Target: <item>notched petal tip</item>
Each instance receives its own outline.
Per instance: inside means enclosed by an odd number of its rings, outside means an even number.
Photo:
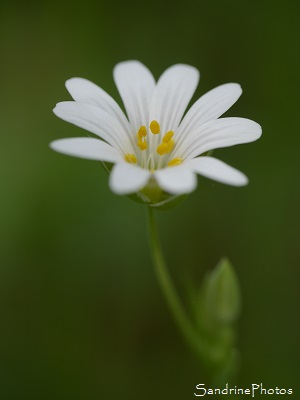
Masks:
[[[75,103],[72,101],[65,101],[61,102],[58,102],[53,109],[54,110],[52,110],[55,115],[60,116],[59,113],[67,107],[68,107],[69,102],[70,103]]]
[[[243,90],[240,84],[239,83],[231,82],[233,83],[228,83],[223,85],[223,86],[231,89],[231,91],[230,95],[235,97],[235,102],[239,99],[243,92]]]
[[[132,68],[141,67],[148,70],[148,68],[141,62],[137,60],[125,60],[127,61],[123,61],[116,64],[113,69],[113,76],[115,76],[115,75],[120,69],[128,67]]]
[[[222,87],[222,86],[224,87],[229,86],[227,87],[231,86],[237,90],[243,91],[242,90],[242,88],[240,84],[236,82],[230,82],[226,83],[220,86]]]
[[[55,115],[58,115],[56,114],[57,112],[57,107],[59,103],[58,102],[52,110]]]
[[[67,79],[65,82],[65,86],[69,93],[72,95],[71,92],[74,86],[78,87],[77,86],[83,83],[90,82],[87,79],[79,77],[74,77]]]
[[[65,81],[65,85],[68,90],[68,85],[72,84],[72,82],[76,82],[76,80],[79,80],[83,78],[76,77],[72,77],[70,78]]]
[[[77,103],[75,101],[71,101],[71,100],[69,101],[65,101],[57,103],[53,109],[54,110],[52,110],[55,115],[60,118],[68,121],[66,118],[68,114],[69,114],[73,107],[77,107]]]
[[[247,120],[250,128],[251,126],[251,131],[253,136],[253,140],[252,141],[258,140],[262,135],[262,128],[260,124],[252,120],[248,119]]]
[[[168,68],[166,71],[173,71],[177,70],[181,72],[185,70],[191,73],[193,73],[198,76],[199,79],[200,75],[200,71],[195,67],[191,65],[182,63],[177,63],[179,64],[175,64]]]
[[[48,145],[50,149],[55,151],[55,143],[57,140],[50,142]]]
[[[72,77],[68,79],[67,79],[65,83],[66,85],[73,82],[80,81],[80,82],[82,81],[86,82],[84,81],[89,81],[85,78],[79,77]]]

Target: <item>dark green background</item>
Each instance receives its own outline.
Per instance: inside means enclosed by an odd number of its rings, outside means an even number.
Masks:
[[[63,83],[70,77],[81,76],[94,81],[120,101],[112,79],[112,68],[119,61],[136,58],[146,64],[157,78],[168,66],[178,62],[194,65],[201,71],[201,80],[194,99],[217,85],[228,82],[239,82],[244,90],[243,96],[226,115],[247,117],[260,123],[263,128],[263,137],[254,143],[216,151],[215,156],[244,171],[250,177],[250,185],[244,188],[234,188],[200,178],[198,189],[178,208],[158,215],[161,236],[171,273],[181,293],[185,296],[185,282],[191,278],[195,286],[199,286],[205,272],[214,266],[223,255],[227,255],[235,266],[242,288],[244,310],[238,326],[242,365],[237,385],[245,388],[254,383],[262,383],[267,387],[292,388],[299,393],[299,115],[299,1],[213,1],[188,0],[177,2],[89,2],[64,1],[21,2],[3,2],[1,7],[0,164],[1,191],[0,202],[0,299],[1,316],[0,339],[0,398],[4,400],[185,399],[193,398],[195,383],[205,383],[200,369],[181,339],[160,293],[153,271],[147,241],[145,208],[125,198],[114,195],[108,188],[106,174],[97,163],[62,156],[49,150],[48,143],[57,138],[84,135],[83,131],[56,118],[51,111],[56,102],[69,99]]]

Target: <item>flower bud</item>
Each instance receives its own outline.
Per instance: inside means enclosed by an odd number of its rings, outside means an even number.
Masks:
[[[230,262],[224,257],[218,264],[208,277],[205,283],[204,294],[204,304],[203,304],[205,313],[210,319],[218,323],[227,324],[233,323],[237,318],[240,312],[241,306],[241,299],[239,283],[234,270]]]

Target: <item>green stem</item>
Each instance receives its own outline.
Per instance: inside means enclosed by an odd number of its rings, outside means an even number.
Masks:
[[[156,275],[168,305],[181,332],[188,343],[194,350],[202,360],[206,358],[206,353],[207,351],[204,344],[200,339],[185,311],[173,285],[165,263],[159,239],[154,214],[154,208],[148,207],[150,242]]]

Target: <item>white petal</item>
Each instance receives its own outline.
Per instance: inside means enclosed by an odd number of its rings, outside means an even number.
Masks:
[[[198,157],[187,162],[188,167],[193,171],[207,178],[226,184],[236,186],[245,186],[248,182],[248,178],[241,172],[225,163],[224,162],[212,157]]]
[[[132,146],[124,130],[117,120],[112,117],[111,115],[95,106],[87,104],[70,101],[71,102],[62,102],[57,104],[53,111],[56,115],[64,120],[82,128],[97,135],[113,146],[115,148],[124,153],[133,153]]]
[[[50,143],[50,147],[54,150],[61,153],[68,155],[86,159],[95,160],[114,163],[124,161],[122,157],[119,152],[108,144],[98,139],[90,138],[68,138],[66,139],[61,139],[54,141]]]
[[[157,170],[154,174],[159,186],[165,191],[172,194],[183,194],[192,192],[197,187],[197,181],[196,176],[191,169],[184,165],[180,165],[178,166],[169,167],[159,170]]]
[[[199,82],[199,71],[195,68],[189,65],[177,64],[167,69],[161,76],[158,81],[151,101],[150,120],[156,120],[160,123],[162,134],[163,134],[169,130],[176,130]]]
[[[217,87],[205,94],[196,101],[187,113],[181,123],[177,133],[180,141],[190,133],[206,122],[212,120],[219,118],[224,113],[235,103],[242,94],[242,90],[239,84],[233,83],[229,83]]]
[[[92,105],[97,106],[111,115],[116,118],[126,131],[130,132],[129,124],[123,112],[119,106],[114,99],[101,88],[92,82],[86,79],[82,78],[72,78],[66,81],[66,86],[69,92],[75,101]]]
[[[261,135],[261,126],[252,120],[241,118],[222,118],[212,121],[210,121],[201,126],[193,132],[183,141],[182,145],[175,149],[171,157],[181,157],[185,159],[191,159],[210,150],[221,148],[254,141],[258,139]]]
[[[110,178],[110,187],[113,192],[117,194],[124,195],[133,193],[138,191],[145,187],[150,177],[150,170],[143,169],[138,166],[134,165],[124,162],[125,163],[116,164],[113,169]]]
[[[146,125],[149,117],[149,105],[155,85],[155,81],[150,71],[141,63],[137,61],[126,61],[116,65],[113,72],[115,82],[122,99],[131,125],[135,134],[141,125]]]

